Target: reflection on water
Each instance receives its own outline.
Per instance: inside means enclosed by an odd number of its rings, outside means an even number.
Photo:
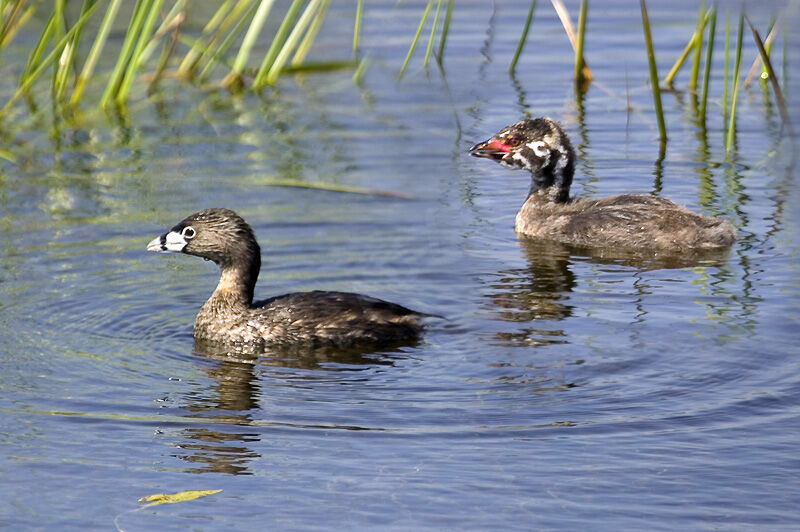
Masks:
[[[638,13],[623,4],[590,15],[588,60],[597,78],[586,94],[574,94],[572,53],[558,18],[540,9],[514,77],[507,70],[530,1],[457,3],[441,76],[426,74],[418,54],[401,83],[395,77],[419,21],[418,2],[366,2],[363,41],[375,55],[358,92],[347,71],[283,78],[275,88],[235,96],[166,79],[149,98],[137,90],[130,108],[51,117],[36,87],[39,110],[16,106],[0,133],[17,162],[0,159],[0,525],[9,529],[103,529],[141,496],[195,489],[223,489],[215,497],[135,511],[119,523],[126,530],[225,530],[358,528],[507,530],[512,529],[641,529],[649,518],[670,528],[763,529],[798,521],[797,505],[781,493],[798,493],[798,367],[798,179],[773,101],[756,85],[741,91],[736,148],[726,155],[718,86],[712,84],[707,127],[697,124],[696,98],[686,93],[663,97],[670,138],[665,158],[660,161]],[[325,289],[367,293],[445,315],[417,344],[371,352],[308,350],[233,351],[193,342],[190,323],[219,278],[213,263],[147,256],[143,246],[164,224],[211,205],[234,207],[252,222],[265,250],[258,295]],[[682,205],[731,219],[741,235],[731,252],[649,257],[515,238],[512,219],[528,188],[528,176],[478,164],[465,153],[470,141],[523,116],[552,115],[573,133],[581,158],[575,192],[595,197],[656,190]],[[697,5],[672,3],[654,12],[663,57],[677,57],[696,26]],[[351,48],[352,4],[333,2],[334,17],[321,30],[322,53]],[[411,201],[272,185],[295,179],[406,193]],[[25,29],[3,54],[0,70],[12,82],[27,59],[15,43],[34,42],[40,35]],[[764,26],[768,15],[753,11],[754,24]],[[715,80],[722,74],[722,54],[713,65]]]
[[[504,270],[498,273],[497,280],[491,285],[495,291],[491,297],[492,302],[499,310],[500,320],[530,324],[515,332],[499,332],[497,338],[511,345],[545,345],[567,343],[564,331],[540,328],[541,320],[561,320],[572,315],[572,307],[569,303],[569,294],[575,286],[576,280],[571,268],[569,250],[563,245],[553,242],[534,240],[519,240],[528,264],[528,268]]]
[[[527,263],[527,267],[503,270],[498,273],[495,280],[490,285],[493,291],[490,297],[492,304],[498,311],[498,318],[504,321],[531,324],[513,332],[497,332],[498,339],[509,345],[548,345],[570,343],[562,329],[553,329],[541,327],[548,322],[560,321],[572,316],[574,306],[570,301],[570,294],[579,282],[573,270],[575,263],[622,266],[638,271],[695,267],[701,271],[707,267],[718,267],[725,264],[730,254],[730,249],[695,250],[691,252],[673,253],[660,253],[654,257],[651,252],[641,253],[628,249],[593,248],[537,239],[519,238],[519,244]]]
[[[193,355],[213,361],[213,365],[204,370],[213,384],[213,391],[205,387],[195,393],[185,394],[181,407],[190,413],[186,416],[206,423],[201,427],[193,426],[179,431],[175,447],[181,450],[173,456],[191,463],[190,472],[213,472],[239,475],[252,473],[248,464],[261,456],[252,446],[261,440],[261,428],[264,424],[258,417],[264,412],[261,403],[263,392],[259,376],[264,366],[294,369],[335,371],[339,369],[352,372],[359,367],[392,366],[403,356],[400,351],[360,349],[339,350],[332,348],[309,348],[254,349],[244,346],[222,348],[218,345],[195,340]],[[312,373],[293,375],[298,387],[304,380],[326,379],[325,374]]]
[[[196,355],[215,360],[226,361],[234,360],[252,364],[262,364],[270,366],[311,370],[323,369],[335,371],[337,367],[375,365],[392,366],[402,354],[397,348],[413,348],[419,340],[402,342],[392,346],[381,345],[380,349],[370,346],[341,349],[326,346],[316,347],[303,346],[255,347],[246,345],[226,346],[195,340],[194,351]]]

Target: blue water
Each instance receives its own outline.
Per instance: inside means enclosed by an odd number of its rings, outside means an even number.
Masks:
[[[658,529],[791,530],[800,519],[800,309],[800,191],[792,148],[773,98],[757,82],[740,94],[736,152],[726,158],[721,114],[722,54],[715,58],[707,132],[696,126],[688,93],[664,93],[669,142],[661,164],[638,10],[627,4],[589,11],[587,60],[597,79],[583,98],[574,98],[570,46],[549,4],[541,2],[515,78],[507,73],[528,3],[473,1],[456,5],[442,70],[422,67],[423,42],[402,81],[395,79],[425,2],[367,6],[362,49],[371,59],[362,85],[353,85],[351,70],[284,77],[275,89],[233,96],[167,79],[150,99],[137,83],[126,115],[105,115],[88,107],[72,121],[52,119],[47,82],[36,87],[37,111],[20,104],[2,126],[6,147],[18,161],[0,164],[0,528],[62,530],[336,530],[352,528],[402,530]],[[323,288],[365,293],[448,318],[433,323],[419,344],[370,353],[268,352],[256,356],[229,354],[193,344],[191,322],[217,281],[215,265],[190,257],[145,253],[147,242],[190,213],[213,205],[234,208],[250,222],[260,240],[263,264],[256,297]],[[573,192],[592,197],[624,192],[656,192],[699,211],[726,217],[741,236],[726,259],[672,268],[663,264],[604,260],[545,243],[517,240],[512,221],[527,192],[527,176],[466,155],[469,146],[527,113],[561,120],[580,155]],[[689,2],[650,3],[659,70],[666,73],[694,28],[697,6]],[[317,60],[349,55],[353,7],[333,4],[312,56]],[[1,58],[4,102],[37,35],[32,25]],[[795,125],[800,124],[795,85],[796,8],[784,16],[788,32],[786,93]],[[223,490],[196,500],[152,506],[137,502],[140,497],[187,490]],[[287,179],[388,191],[391,196],[273,185]],[[748,69],[756,48],[747,39],[743,63]],[[749,13],[763,30],[771,13]]]

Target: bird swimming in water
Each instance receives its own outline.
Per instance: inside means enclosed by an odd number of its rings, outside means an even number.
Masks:
[[[493,160],[508,168],[528,170],[531,174],[531,186],[526,200],[516,217],[515,226],[517,233],[530,237],[589,247],[611,247],[662,252],[678,252],[725,248],[736,240],[736,230],[725,220],[695,213],[667,199],[647,194],[622,194],[599,199],[583,198],[570,198],[569,192],[575,168],[575,154],[568,136],[558,124],[549,118],[535,118],[521,121],[506,127],[487,140],[470,148],[470,155]]]
[[[422,330],[421,319],[430,316],[390,302],[354,293],[319,291],[288,294],[253,303],[253,295],[261,264],[260,249],[251,227],[231,209],[213,208],[200,211],[184,219],[167,232],[151,241],[147,247],[148,251],[181,253],[198,256],[216,263],[222,271],[218,286],[200,310],[194,324],[195,339],[226,344],[277,345],[302,344],[343,347],[407,342],[417,339]]]

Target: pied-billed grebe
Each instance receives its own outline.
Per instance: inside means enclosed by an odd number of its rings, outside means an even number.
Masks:
[[[556,122],[548,118],[538,118],[521,121],[506,127],[489,139],[472,147],[470,153],[474,156],[492,159],[509,168],[530,170],[532,177],[530,192],[515,221],[515,228],[518,233],[527,236],[592,247],[612,247],[671,252],[727,247],[735,241],[736,231],[728,221],[695,213],[667,199],[645,194],[626,194],[597,199],[571,199],[568,195],[574,172],[575,155],[568,137]]]
[[[261,265],[260,250],[251,227],[231,209],[211,208],[191,215],[148,244],[147,250],[157,252],[180,252],[213,261],[220,267],[221,275],[217,288],[198,313],[194,326],[194,337],[200,340],[230,344],[273,345],[307,344],[345,347],[368,344],[388,344],[416,339],[423,328],[419,321],[428,315],[416,312],[399,305],[359,294],[327,291],[292,293],[253,303],[253,293]]]

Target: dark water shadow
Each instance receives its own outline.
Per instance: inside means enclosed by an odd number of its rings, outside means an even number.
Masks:
[[[347,366],[379,365],[388,366],[394,365],[395,360],[403,355],[402,347],[413,347],[418,344],[417,340],[401,342],[390,344],[357,346],[350,348],[342,348],[322,346],[296,346],[262,347],[247,345],[220,345],[195,339],[194,355],[224,362],[235,361],[268,366],[298,369],[335,371]]]
[[[571,267],[571,259],[569,251],[562,245],[555,242],[538,240],[520,241],[520,245],[528,263],[527,268],[517,268],[500,271],[491,286],[493,292],[490,297],[492,307],[496,309],[498,318],[503,321],[530,324],[512,332],[497,332],[496,337],[503,345],[518,346],[536,346],[568,343],[564,330],[543,326],[547,321],[559,321],[571,316],[574,308],[569,303],[569,293],[576,287],[576,279]]]
[[[186,417],[198,419],[198,423],[180,431],[178,449],[174,456],[193,465],[186,472],[199,473],[215,472],[236,475],[252,475],[250,463],[262,456],[251,447],[263,439],[263,426],[283,425],[262,420],[261,399],[265,392],[261,376],[271,367],[314,371],[297,373],[291,372],[291,380],[282,380],[289,386],[304,387],[316,380],[329,380],[332,371],[359,371],[381,366],[393,366],[398,359],[407,357],[399,347],[409,347],[410,343],[379,349],[367,347],[356,349],[310,348],[295,347],[262,349],[245,346],[225,346],[195,340],[193,355],[214,362],[204,370],[214,384],[212,390],[206,385],[184,396],[183,408],[189,413]]]
[[[489,298],[498,320],[526,324],[513,332],[498,332],[495,337],[505,346],[538,346],[570,343],[563,328],[553,327],[553,323],[572,317],[574,308],[570,301],[570,294],[579,282],[573,270],[576,263],[585,262],[594,264],[615,265],[633,269],[634,274],[651,270],[725,265],[731,249],[706,250],[689,253],[656,255],[632,250],[584,247],[537,239],[519,239],[519,245],[527,262],[527,267],[501,270],[491,284],[492,292]]]

